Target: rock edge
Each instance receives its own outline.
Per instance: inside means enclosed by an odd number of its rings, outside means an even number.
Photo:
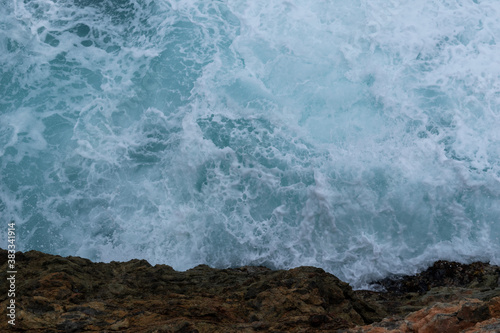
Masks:
[[[95,263],[79,257],[62,257],[34,251],[16,253],[16,327],[7,324],[6,313],[9,300],[5,289],[0,295],[2,319],[0,326],[1,332],[243,332],[422,332],[500,332],[500,267],[481,263],[467,265],[451,262],[439,261],[422,273],[408,277],[395,277],[376,282],[385,292],[355,291],[347,284],[321,269],[312,267],[301,267],[288,270],[273,270],[263,267],[243,267],[231,269],[213,269],[203,264],[184,272],[178,272],[165,265],[151,266],[146,260],[132,260],[128,262]],[[7,281],[7,251],[0,250],[0,279]]]

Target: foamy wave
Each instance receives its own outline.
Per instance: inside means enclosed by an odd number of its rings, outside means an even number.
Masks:
[[[255,264],[279,268],[309,265],[321,267],[358,287],[391,273],[413,273],[436,259],[499,261],[500,138],[499,133],[500,88],[497,38],[500,28],[500,6],[494,1],[372,1],[315,3],[299,0],[201,2],[195,0],[158,2],[142,0],[119,2],[37,0],[27,3],[17,2],[0,9],[5,20],[0,24],[0,167],[0,208],[2,220],[15,220],[19,227],[18,243],[21,250],[36,249],[63,255],[77,255],[103,261],[142,258],[183,270],[202,263],[220,267]]]

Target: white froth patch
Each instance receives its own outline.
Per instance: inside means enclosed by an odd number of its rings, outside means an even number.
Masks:
[[[438,259],[499,262],[500,154],[500,88],[497,39],[500,34],[500,5],[495,1],[335,1],[314,3],[298,0],[204,2],[196,0],[157,2],[144,0],[130,1],[126,7],[111,1],[80,7],[73,3],[38,0],[0,9],[7,19],[0,26],[0,61],[8,79],[0,87],[0,175],[0,214],[19,221],[21,250],[39,249],[64,255],[78,255],[101,261],[142,258],[183,270],[201,264],[223,267],[254,264],[280,268],[311,265],[324,268],[359,288],[390,274],[412,274]]]

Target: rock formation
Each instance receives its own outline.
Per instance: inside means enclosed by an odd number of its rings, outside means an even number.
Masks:
[[[426,271],[412,277],[396,277],[377,282],[378,288],[385,288],[385,292],[355,291],[347,284],[318,268],[302,267],[289,270],[272,270],[262,267],[245,267],[230,269],[215,269],[202,265],[184,272],[178,272],[165,265],[152,266],[145,260],[132,260],[128,262],[94,263],[86,259],[71,257],[65,258],[34,251],[16,253],[16,326],[8,325],[6,311],[9,300],[5,288],[0,295],[1,311],[3,319],[0,323],[1,332],[165,332],[390,332],[500,332],[500,267],[479,263],[468,265],[446,262],[438,262]],[[0,279],[7,281],[7,252],[0,249]]]

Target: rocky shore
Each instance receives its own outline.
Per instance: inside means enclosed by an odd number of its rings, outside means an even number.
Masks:
[[[201,265],[185,272],[178,272],[165,265],[152,266],[145,260],[134,260],[127,262],[96,263],[77,257],[62,257],[32,251],[16,254],[15,304],[16,308],[15,326],[8,324],[7,307],[10,301],[7,284],[2,282],[0,332],[7,332],[208,332],[375,332],[500,332],[500,267],[482,263],[464,264],[440,261],[425,271],[415,276],[393,278],[376,282],[385,292],[355,291],[347,284],[318,268],[302,267],[289,270],[272,270],[262,267],[245,267],[230,269],[215,269]],[[7,251],[0,250],[0,279],[7,282]]]

